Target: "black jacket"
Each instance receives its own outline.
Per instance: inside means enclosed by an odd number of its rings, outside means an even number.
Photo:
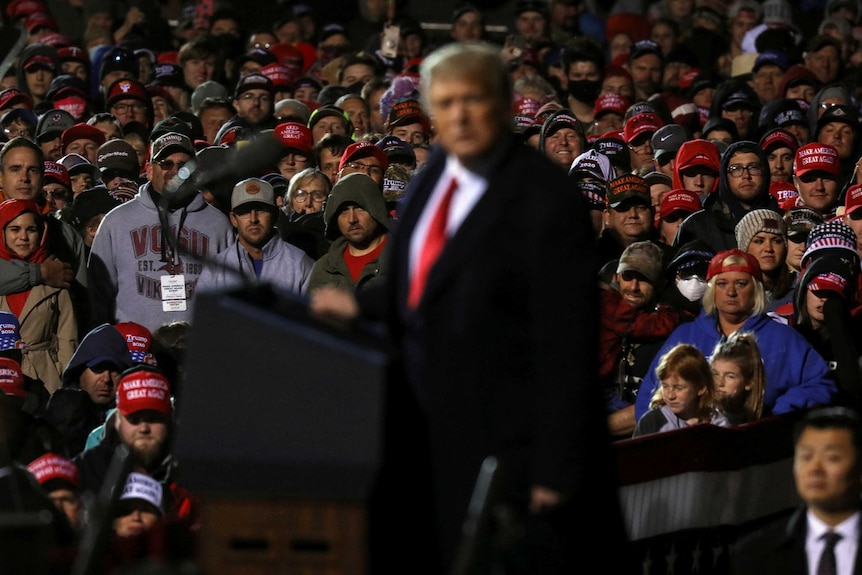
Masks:
[[[808,575],[808,565],[805,547],[807,531],[806,506],[797,509],[789,518],[785,515],[742,538],[730,548],[730,575]],[[854,575],[862,575],[862,553],[857,552],[855,565],[853,571]]]
[[[737,248],[735,228],[738,223],[750,210],[766,208],[778,211],[778,203],[769,192],[770,178],[768,163],[764,154],[756,143],[749,141],[742,141],[730,145],[721,158],[718,190],[709,195],[705,201],[702,210],[689,216],[680,227],[674,242],[677,247],[690,241],[697,240],[703,241],[716,252]],[[761,193],[750,208],[746,208],[732,193],[729,185],[727,169],[732,156],[744,145],[759,156],[763,167],[763,181]]]

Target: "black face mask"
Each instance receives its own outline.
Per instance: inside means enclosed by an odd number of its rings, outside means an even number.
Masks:
[[[347,87],[347,93],[354,94],[361,94],[362,89],[366,83],[359,81],[354,83]]]
[[[568,81],[568,90],[570,95],[577,100],[589,104],[593,104],[597,98],[601,89],[601,82],[597,81],[583,80],[578,81]]]

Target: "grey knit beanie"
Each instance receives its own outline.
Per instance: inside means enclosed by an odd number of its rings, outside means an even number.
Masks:
[[[750,243],[753,237],[758,233],[763,232],[786,236],[786,225],[781,214],[769,209],[758,209],[751,211],[742,218],[735,228],[735,235],[739,249],[747,252]]]

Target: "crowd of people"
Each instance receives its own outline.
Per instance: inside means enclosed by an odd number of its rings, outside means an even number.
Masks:
[[[787,0],[618,0],[609,7],[586,0],[517,0],[508,36],[492,36],[480,7],[458,4],[443,35],[429,34],[400,3],[361,2],[360,15],[350,22],[330,21],[308,4],[287,2],[276,23],[254,22],[230,3],[193,2],[174,23],[156,2],[59,4],[16,0],[5,5],[4,24],[27,40],[0,79],[0,384],[4,445],[0,446],[1,481],[28,492],[26,502],[54,514],[53,542],[73,550],[92,515],[85,506],[102,487],[119,444],[129,447],[131,465],[110,521],[116,540],[136,540],[179,524],[191,534],[200,524],[195,496],[183,485],[171,448],[176,404],[182,401],[185,344],[193,334],[195,293],[260,284],[309,299],[315,313],[379,319],[403,348],[404,370],[428,423],[435,480],[453,482],[461,491],[438,495],[442,526],[462,521],[474,466],[456,470],[439,458],[453,448],[472,458],[484,449],[457,445],[462,437],[434,423],[451,418],[478,435],[472,411],[514,410],[522,391],[515,382],[502,400],[482,383],[493,363],[500,377],[553,381],[517,409],[547,408],[546,425],[561,425],[568,387],[589,386],[598,397],[597,414],[613,441],[702,424],[733,426],[818,406],[861,407],[862,107],[862,2],[832,0],[795,5]],[[547,513],[566,501],[556,453],[572,454],[556,445],[542,452],[527,500],[530,513]],[[539,451],[548,430],[500,430],[491,415],[484,422],[511,442],[535,432]],[[440,528],[441,564],[452,562],[458,530]],[[586,374],[574,374],[562,343],[576,344]],[[144,552],[126,542],[114,546],[118,566]],[[468,381],[477,391],[458,400],[454,381]],[[478,76],[460,78],[452,61]],[[491,193],[512,205],[488,204]],[[449,238],[466,247],[454,255]]]

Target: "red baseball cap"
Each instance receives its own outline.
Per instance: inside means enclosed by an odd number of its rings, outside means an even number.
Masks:
[[[47,28],[53,31],[58,31],[58,26],[56,20],[48,14],[44,12],[38,12],[28,15],[24,20],[24,26],[30,33],[39,28]]]
[[[840,170],[838,154],[836,148],[828,144],[823,144],[814,142],[801,147],[797,151],[793,163],[793,173],[797,176],[801,176],[809,172],[816,171],[824,172],[834,175],[838,175]]]
[[[26,397],[27,393],[25,388],[21,366],[18,362],[10,358],[0,357],[0,390],[7,395],[22,398]]]
[[[769,189],[770,194],[780,203],[791,199],[795,200],[798,196],[798,192],[793,184],[789,182],[771,181]]]
[[[718,175],[721,160],[719,152],[715,144],[709,141],[701,139],[686,141],[681,146],[677,153],[677,172],[681,172],[691,167],[702,166],[708,167]]]
[[[780,128],[776,128],[766,133],[761,139],[759,143],[762,150],[767,154],[776,149],[783,148],[788,148],[796,153],[799,146],[796,138],[789,132]]]
[[[277,43],[269,47],[269,51],[275,55],[279,63],[288,68],[291,75],[291,82],[302,73],[305,59],[303,52],[296,46],[284,43]]]
[[[695,79],[701,74],[701,70],[697,68],[694,68],[690,70],[685,72],[679,76],[679,85],[682,90],[687,90],[692,84]]]
[[[382,149],[371,142],[363,141],[352,143],[346,148],[339,165],[339,172],[348,162],[370,156],[374,156],[381,164],[381,168],[385,171],[389,165],[389,160],[387,155]]]
[[[850,214],[862,206],[862,184],[854,184],[847,189],[845,197],[845,205],[844,214]]]
[[[10,108],[16,104],[21,103],[28,109],[32,111],[34,104],[34,102],[31,96],[15,88],[9,88],[0,92],[0,111]]]
[[[594,113],[596,118],[606,113],[615,113],[624,116],[626,111],[630,105],[629,100],[615,93],[610,92],[602,95],[597,98],[594,107]]]
[[[118,386],[116,403],[118,410],[124,417],[140,411],[153,410],[169,416],[172,412],[170,393],[170,385],[165,376],[150,368],[142,368],[127,374],[123,376]]]
[[[750,274],[761,282],[762,280],[762,273],[758,260],[752,255],[737,248],[720,252],[713,257],[709,265],[707,276],[707,282],[718,274],[727,272],[736,271],[745,272]],[[745,263],[739,264],[724,263],[727,258],[734,255],[740,257],[745,260]]]
[[[271,63],[261,68],[260,73],[270,79],[274,88],[278,88],[285,87],[289,89],[292,87],[292,82],[295,76],[286,66],[278,63]]]
[[[150,365],[156,365],[156,361],[153,355],[150,351],[152,339],[152,334],[149,329],[142,325],[134,322],[121,322],[113,325],[125,338],[133,362],[138,363],[144,363]]]
[[[810,281],[807,287],[812,291],[831,291],[836,293],[843,297],[845,296],[847,290],[848,282],[845,278],[833,272],[823,273],[818,275]]]
[[[88,139],[93,141],[99,146],[105,143],[105,136],[103,132],[94,126],[89,125],[85,123],[79,123],[64,131],[61,136],[61,144],[64,151],[69,144],[76,140],[83,139]]]
[[[76,465],[69,459],[53,453],[47,453],[31,461],[27,466],[28,470],[34,474],[40,485],[44,485],[46,482],[57,479],[63,480],[77,487],[79,484],[79,474]]]
[[[125,78],[116,81],[109,87],[108,94],[106,101],[106,108],[109,109],[118,101],[125,99],[137,99],[144,102],[149,105],[151,104],[150,97],[144,85],[133,79]]]
[[[660,208],[660,219],[664,219],[675,212],[680,211],[690,214],[701,210],[701,203],[697,194],[693,192],[683,189],[674,189],[669,192],[663,197]]]
[[[44,161],[44,177],[45,183],[49,183],[48,180],[61,184],[71,189],[71,181],[66,167],[58,163],[50,161]]]
[[[275,135],[285,148],[299,151],[306,155],[311,154],[313,146],[311,130],[303,124],[292,122],[286,122],[276,126],[274,130]]]
[[[624,134],[625,142],[629,144],[641,135],[648,133],[653,133],[662,127],[663,123],[659,117],[655,114],[647,112],[643,112],[630,117],[626,122],[624,128]]]
[[[26,60],[23,65],[23,70],[28,71],[37,67],[55,72],[57,62],[50,57],[42,54],[35,54]]]
[[[516,100],[513,104],[512,112],[514,115],[535,117],[541,106],[540,102],[532,98],[527,97]]]
[[[36,13],[43,12],[41,13],[47,12],[48,8],[44,2],[33,0],[14,0],[9,3],[6,9],[7,14],[11,20],[29,16]]]
[[[75,46],[66,46],[58,49],[58,56],[61,62],[70,61],[79,62],[84,64],[89,68],[92,64],[87,53],[82,48]]]

